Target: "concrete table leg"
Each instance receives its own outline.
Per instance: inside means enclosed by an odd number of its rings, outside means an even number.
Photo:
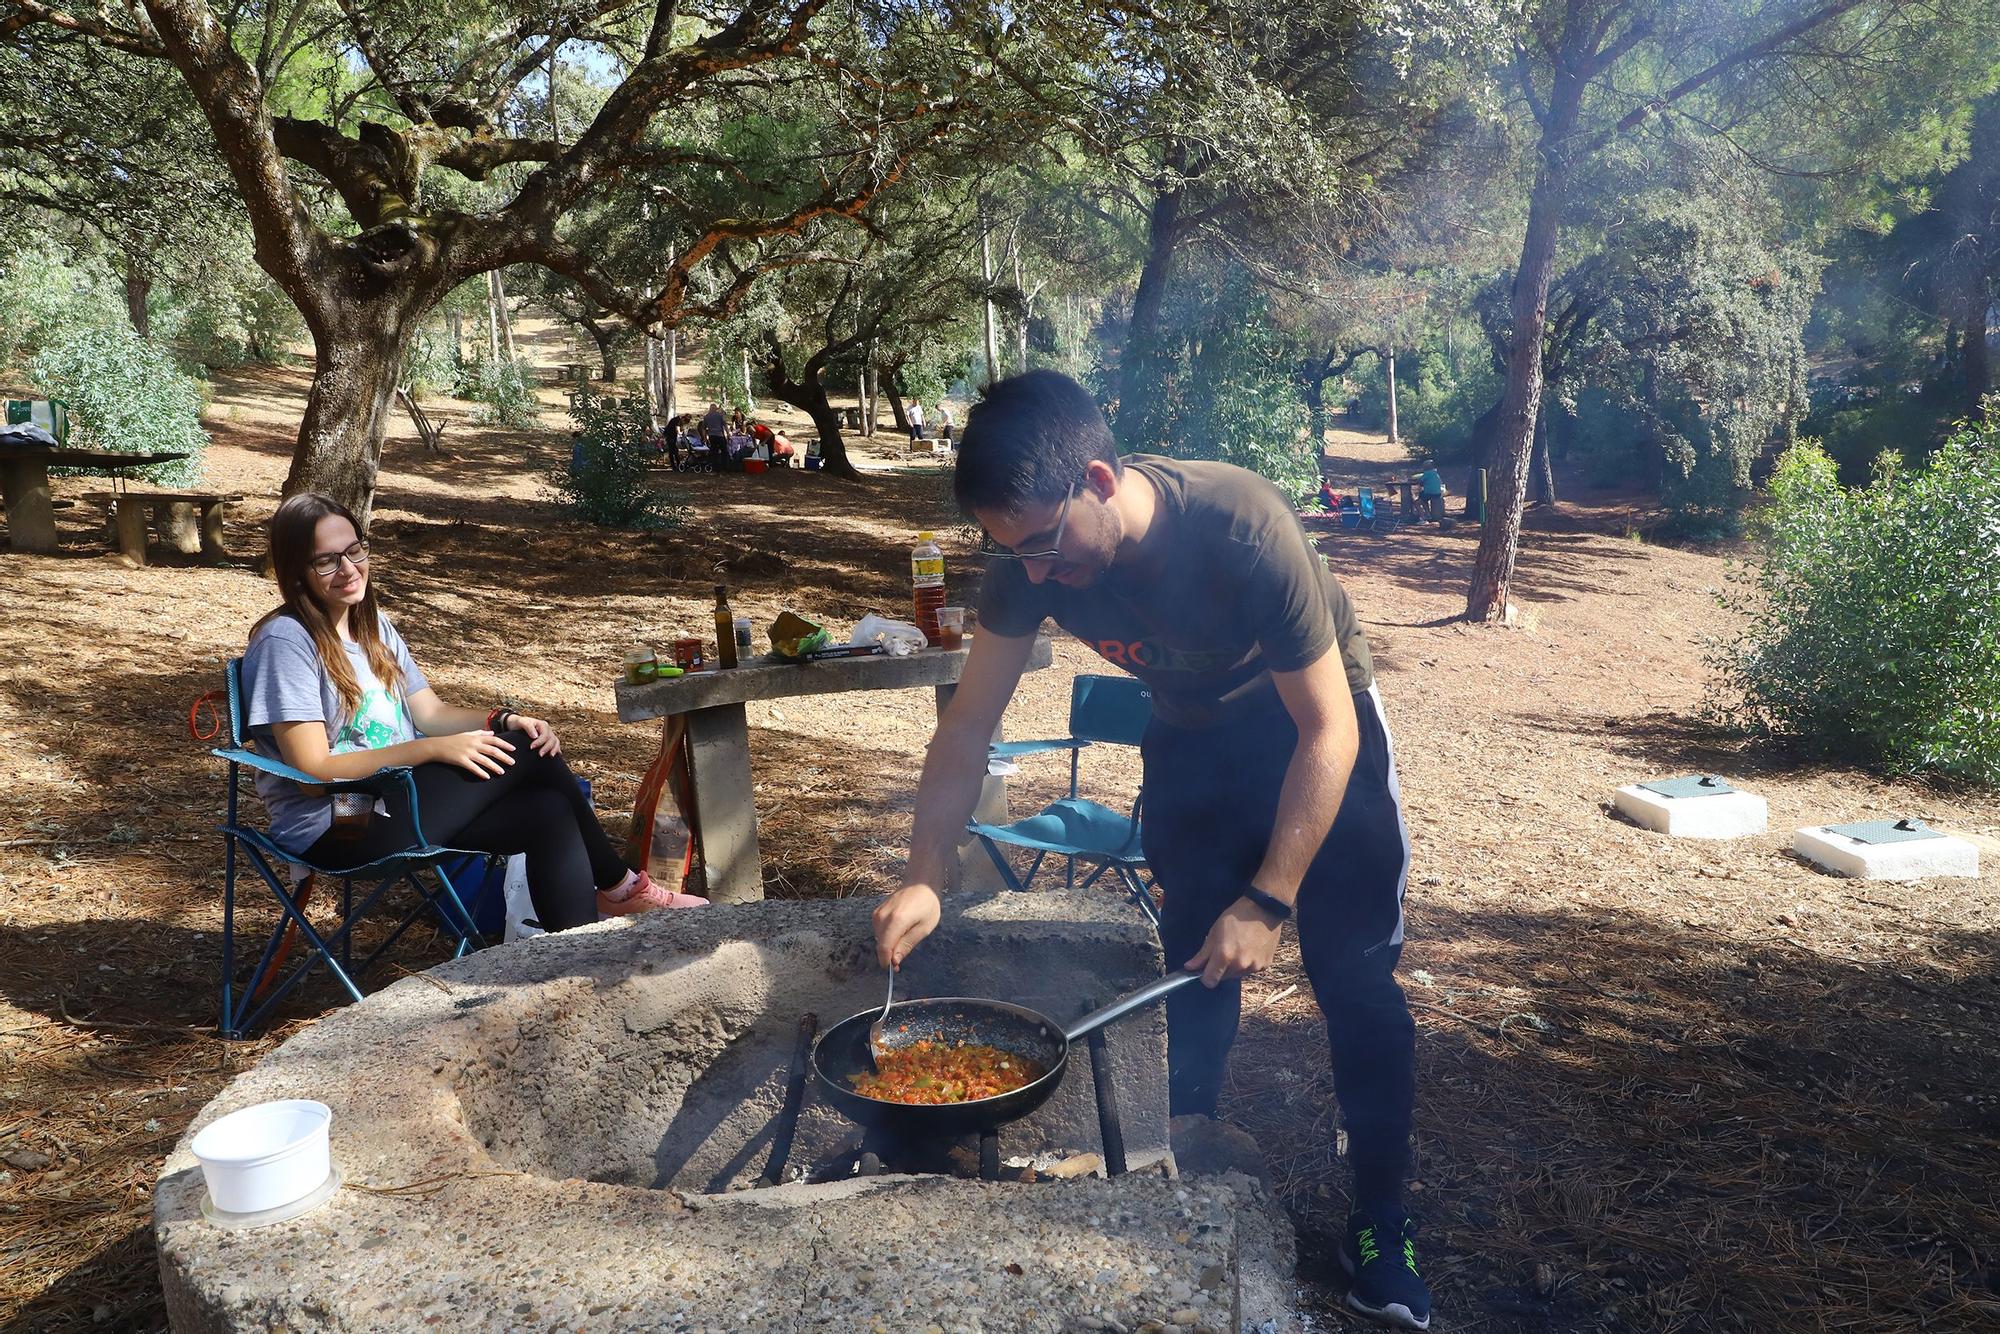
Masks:
[[[124,495],[113,500],[113,519],[118,549],[122,555],[141,566],[146,564],[147,532],[147,505]]]
[[[1006,887],[1004,882],[977,839],[969,839],[959,845],[957,869],[951,889],[999,890]],[[980,794],[972,815],[973,821],[992,824],[1005,823],[1009,814],[1008,790],[1005,778],[988,773],[983,780]],[[955,690],[955,684],[935,687],[937,710],[941,717]],[[992,740],[1004,740],[1002,725],[996,724]]]
[[[737,703],[693,711],[688,714],[688,741],[708,896],[717,904],[762,900],[763,891],[745,705]]]
[[[155,502],[156,527],[165,543],[184,555],[197,555],[202,550],[201,535],[193,503],[184,501]]]
[[[227,508],[227,503],[219,501],[203,506],[200,522],[200,554],[205,561],[218,562],[228,558],[228,553],[223,544],[223,523]]]
[[[0,497],[4,499],[12,549],[17,551],[47,553],[57,550],[57,533],[46,462],[38,458],[0,458]]]

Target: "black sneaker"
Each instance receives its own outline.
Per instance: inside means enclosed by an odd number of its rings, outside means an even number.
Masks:
[[[1427,1330],[1430,1322],[1430,1296],[1416,1266],[1413,1224],[1406,1217],[1394,1226],[1380,1225],[1366,1213],[1356,1211],[1349,1216],[1347,1235],[1340,1249],[1340,1261],[1353,1280],[1345,1302],[1350,1310],[1380,1323],[1406,1329]]]

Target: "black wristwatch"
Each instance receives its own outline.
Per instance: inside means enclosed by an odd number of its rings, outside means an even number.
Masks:
[[[1293,915],[1293,906],[1253,885],[1243,889],[1240,897],[1248,901],[1276,922],[1282,923]]]

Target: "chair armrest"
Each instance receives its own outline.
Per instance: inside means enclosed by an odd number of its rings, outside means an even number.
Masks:
[[[988,753],[990,758],[1016,758],[1027,755],[1067,750],[1073,751],[1088,747],[1093,742],[1072,737],[1073,738],[990,743]]]
[[[422,829],[412,766],[386,766],[363,779],[327,781],[246,748],[219,748],[210,751],[216,757],[331,793],[356,791],[382,796],[391,782],[401,787],[412,819],[412,832],[417,846],[428,846]]]

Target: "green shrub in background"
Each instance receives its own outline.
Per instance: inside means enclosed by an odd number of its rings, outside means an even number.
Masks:
[[[440,323],[428,323],[419,328],[406,351],[400,379],[401,387],[409,389],[416,398],[423,399],[454,391],[459,385],[465,371],[458,348],[448,329]]]
[[[465,364],[459,378],[458,395],[479,404],[470,417],[475,423],[520,428],[532,427],[539,423],[540,406],[531,388],[529,369],[524,361],[506,358],[492,359],[481,357]]]
[[[166,349],[138,337],[129,327],[80,328],[58,333],[29,366],[39,395],[66,401],[71,419],[70,445],[118,453],[179,452],[188,458],[143,469],[139,475],[160,486],[185,487],[199,483],[208,436],[199,423],[204,400],[201,382],[181,372]]]
[[[577,429],[568,455],[547,473],[547,483],[555,499],[580,519],[601,526],[649,530],[679,525],[680,510],[654,488],[650,463],[656,456],[647,442],[651,421],[642,398],[622,399],[585,390],[578,392],[569,413]]]
[[[1755,732],[1784,738],[1819,753],[1880,765],[1892,772],[1924,771],[1988,785],[2000,785],[2000,425],[1960,428],[1922,469],[1911,471],[1886,454],[1870,484],[1858,490],[1840,486],[1834,461],[1813,441],[1786,450],[1771,481],[1771,501],[1761,520],[1767,550],[1764,564],[1749,576],[1750,591],[1724,600],[1750,617],[1744,634],[1716,651],[1723,686],[1720,711]]]

